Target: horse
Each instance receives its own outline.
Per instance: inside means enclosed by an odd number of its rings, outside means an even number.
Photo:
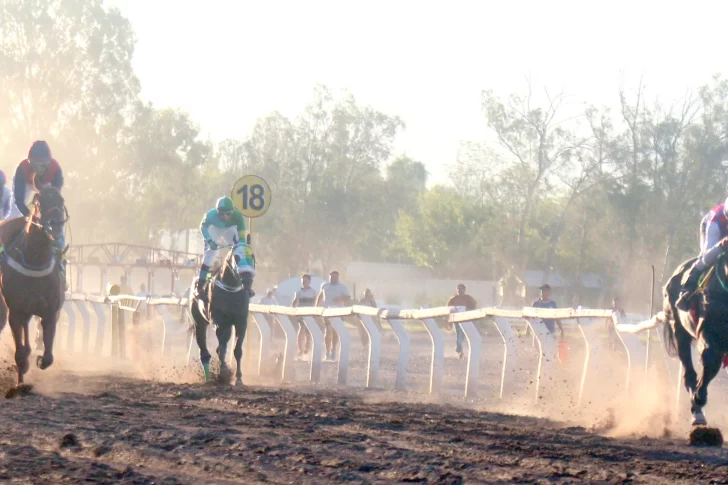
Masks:
[[[4,323],[6,314],[10,325],[16,349],[15,358],[19,385],[24,383],[24,375],[29,371],[29,359],[31,352],[31,340],[29,328],[30,319],[34,315],[41,319],[44,351],[42,356],[38,356],[36,363],[41,370],[46,369],[54,363],[53,346],[58,318],[65,299],[64,282],[56,259],[54,243],[61,235],[68,216],[64,200],[58,189],[51,187],[35,187],[38,191],[34,197],[31,214],[26,218],[20,217],[7,220],[0,224],[0,291],[3,297],[0,301],[0,321]]]
[[[193,281],[190,293],[190,313],[193,319],[195,336],[200,352],[200,358],[206,382],[210,381],[210,367],[211,355],[208,350],[206,341],[207,327],[210,323],[214,324],[218,343],[217,353],[220,363],[220,381],[229,385],[232,376],[226,362],[228,345],[234,326],[236,337],[234,350],[237,366],[235,387],[243,387],[241,365],[244,339],[247,327],[250,298],[248,291],[252,284],[252,275],[247,272],[239,273],[238,268],[240,257],[236,252],[236,246],[232,245],[220,269],[206,285],[203,295],[195,295],[197,280]]]
[[[679,266],[663,289],[663,315],[658,315],[658,319],[664,322],[663,331],[665,350],[670,357],[679,357],[684,369],[684,385],[691,394],[691,412],[693,416],[692,426],[703,426],[708,424],[702,409],[707,403],[707,392],[709,384],[719,371],[724,357],[728,352],[728,255],[723,253],[710,271],[713,273],[700,296],[694,295],[689,313],[681,311],[674,307],[681,291],[683,275],[698,258],[686,261]],[[691,347],[693,340],[698,340],[702,365],[702,372],[699,379],[693,365]]]

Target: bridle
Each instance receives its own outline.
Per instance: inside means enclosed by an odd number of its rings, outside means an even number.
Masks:
[[[243,290],[243,284],[241,275],[238,272],[237,267],[232,264],[234,260],[233,249],[235,246],[231,244],[228,254],[225,258],[218,277],[215,282],[215,285],[227,292],[237,292]],[[236,286],[232,287],[227,285],[223,282],[223,277],[228,269],[233,275],[236,281]]]
[[[62,226],[70,219],[67,209],[65,205],[49,207],[46,214],[43,214],[40,207],[40,201],[37,194],[34,201],[34,209],[29,220],[29,224],[40,228],[49,240],[54,241],[58,238],[53,235],[53,230],[55,225]],[[51,218],[54,213],[58,212],[61,216],[60,220],[55,220]]]

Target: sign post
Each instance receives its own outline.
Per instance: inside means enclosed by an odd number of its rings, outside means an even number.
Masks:
[[[253,219],[261,216],[265,214],[270,206],[272,199],[270,188],[265,180],[255,175],[246,175],[241,178],[234,184],[231,195],[235,208],[244,216],[248,218],[248,228],[247,243],[252,246],[253,224]]]

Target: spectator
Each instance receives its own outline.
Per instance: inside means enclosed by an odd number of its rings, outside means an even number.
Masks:
[[[301,288],[295,292],[294,298],[291,304],[292,307],[312,307],[316,306],[316,301],[317,293],[310,285],[312,277],[308,274],[301,274]],[[303,317],[297,317],[298,328],[297,339],[298,350],[297,355],[299,358],[308,353],[311,347],[311,334],[303,321]]]
[[[147,305],[146,301],[142,301],[139,305],[133,319],[134,323],[144,322],[147,320],[148,312]],[[149,295],[144,284],[140,284],[140,291],[135,295],[138,297],[147,298]]]
[[[362,299],[359,300],[359,305],[372,307],[376,308],[377,304],[370,289],[367,288],[364,295]]]
[[[350,305],[351,301],[351,295],[347,287],[339,282],[339,275],[338,271],[332,271],[329,276],[329,282],[322,284],[316,300],[316,306],[323,306],[324,308],[339,307],[344,307]],[[324,318],[325,329],[326,360],[333,361],[338,341],[338,335],[337,335],[328,319]]]
[[[473,297],[467,294],[465,285],[461,283],[457,285],[456,291],[456,295],[449,299],[447,306],[464,306],[466,311],[475,310],[477,305]],[[454,325],[456,332],[456,352],[461,360],[464,356],[462,345],[465,338],[464,332],[460,323],[455,323]]]
[[[128,282],[128,277],[126,276],[121,276],[120,281],[120,295],[133,295],[133,291],[129,285]]]
[[[274,295],[274,293],[273,289],[268,289],[265,296],[261,297],[260,302],[261,305],[278,305],[278,303]]]
[[[540,287],[540,297],[531,306],[535,308],[551,308],[555,309],[558,308],[557,303],[550,298],[551,294],[551,288],[549,284],[545,284]],[[561,340],[564,340],[564,333],[562,324],[559,320],[549,319],[541,319],[551,334],[555,333],[555,325],[558,325],[561,335]]]
[[[364,295],[357,303],[362,306],[367,306],[377,308],[377,304],[370,289],[366,288]],[[361,321],[357,321],[355,325],[358,331],[362,345],[365,349],[369,344],[369,335],[366,329]],[[382,332],[382,328],[378,318],[373,318],[372,320],[379,329]]]
[[[276,323],[277,323],[274,317],[269,314],[265,314],[264,316],[269,326],[271,331],[270,338],[271,342],[275,337],[281,337],[282,331]],[[260,299],[260,305],[278,305],[277,300],[274,295],[274,289],[268,289],[265,296]]]

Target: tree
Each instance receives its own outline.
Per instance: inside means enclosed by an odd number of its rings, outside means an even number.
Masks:
[[[489,127],[496,136],[500,146],[514,159],[515,163],[508,167],[508,178],[513,181],[519,203],[520,212],[518,224],[517,255],[516,263],[519,268],[526,268],[528,254],[526,250],[526,226],[538,196],[552,171],[556,171],[563,162],[573,156],[573,152],[584,143],[570,132],[560,126],[559,110],[564,99],[562,94],[552,96],[546,91],[545,96],[546,100],[544,108],[535,106],[530,81],[525,95],[512,94],[504,100],[498,97],[490,90],[483,93],[483,107]]]

